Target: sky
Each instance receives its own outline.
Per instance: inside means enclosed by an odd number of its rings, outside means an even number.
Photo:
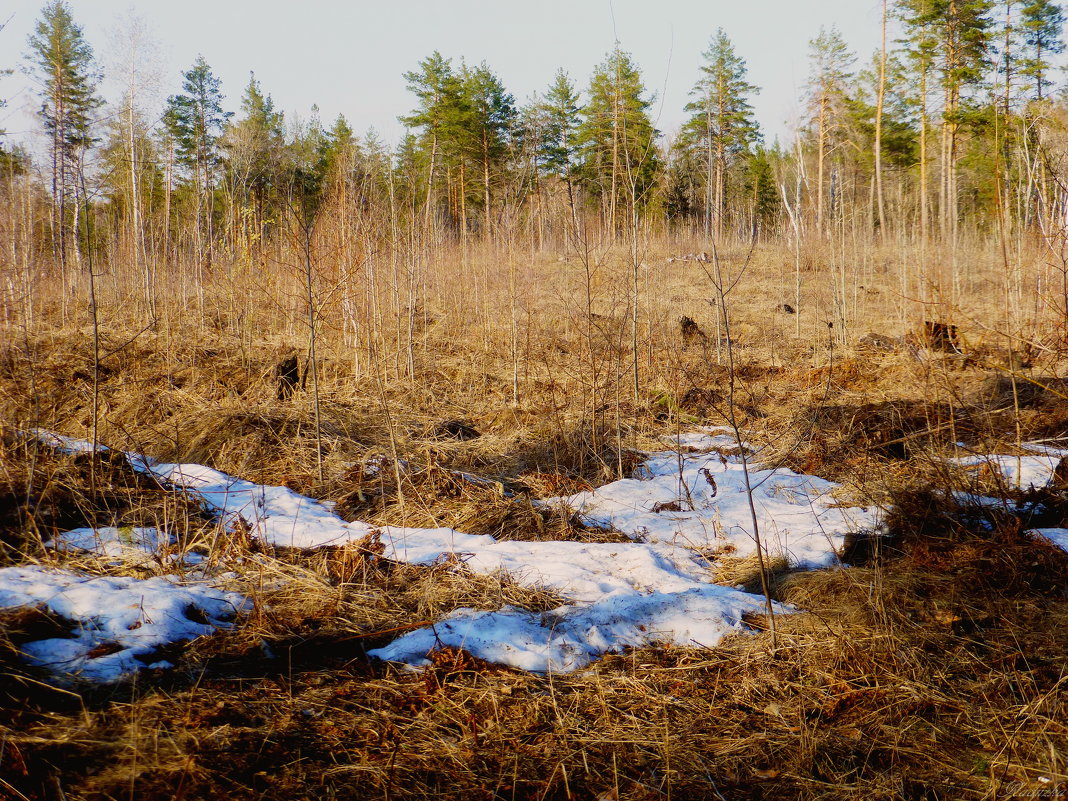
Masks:
[[[251,71],[289,120],[308,117],[314,103],[327,126],[341,113],[358,133],[373,127],[387,144],[396,144],[404,130],[396,118],[414,107],[403,76],[436,49],[457,63],[488,64],[520,104],[547,87],[560,67],[567,71],[580,90],[616,41],[635,58],[650,94],[657,95],[652,111],[658,128],[669,135],[681,125],[688,93],[698,77],[702,54],[716,30],[722,27],[748,65],[750,82],[762,87],[753,104],[768,141],[789,139],[798,115],[808,69],[808,42],[825,26],[835,25],[864,63],[879,46],[882,0],[625,0],[406,0],[402,2],[353,0],[140,0],[67,0],[106,75],[100,91],[111,100],[119,96],[115,76],[116,33],[135,15],[157,45],[138,63],[142,82],[155,72],[158,77],[153,107],[158,110],[167,96],[180,90],[181,74],[202,54],[221,81],[227,109],[237,111]],[[9,102],[0,112],[0,125],[12,139],[32,142],[39,130],[33,84],[23,72],[29,39],[44,0],[0,0],[0,69],[13,68],[16,73],[0,80],[0,96]]]

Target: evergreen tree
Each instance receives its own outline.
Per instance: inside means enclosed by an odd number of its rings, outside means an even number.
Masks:
[[[63,0],[51,0],[44,8],[29,41],[33,75],[39,83],[42,102],[39,113],[48,137],[51,168],[53,249],[65,273],[68,251],[73,243],[77,257],[78,183],[80,160],[85,150],[96,142],[92,133],[93,113],[101,104],[96,91],[92,48],[84,38],[81,27],[74,22],[70,9]]]
[[[1062,36],[1065,18],[1061,5],[1047,0],[1031,0],[1023,6],[1021,24],[1024,42],[1029,49],[1022,66],[1020,72],[1034,82],[1036,97],[1040,101],[1043,97],[1043,90],[1053,84],[1047,77],[1051,68],[1050,56],[1064,52],[1065,46]]]
[[[840,197],[843,205],[859,209],[866,204],[871,225],[882,229],[887,217],[885,209],[879,214],[879,185],[877,169],[882,168],[884,179],[895,175],[899,177],[915,164],[916,131],[913,127],[913,108],[907,69],[896,54],[887,55],[885,61],[881,51],[876,51],[867,67],[858,71],[852,82],[853,91],[846,104],[846,112],[839,136],[840,146],[833,160],[842,173]],[[880,93],[882,98],[880,126]]]
[[[911,83],[915,88],[913,100],[918,120],[919,169],[918,198],[921,237],[926,239],[930,225],[930,159],[928,155],[930,120],[930,92],[937,55],[938,36],[936,29],[937,19],[928,10],[931,0],[898,0],[896,13],[903,25],[906,34],[903,53],[907,67],[914,73],[915,77]]]
[[[776,185],[772,160],[782,160],[782,154],[775,150],[770,150],[762,145],[757,145],[747,157],[747,188],[751,204],[751,211],[754,229],[759,232],[769,225],[779,212],[781,201]]]
[[[407,132],[401,139],[397,147],[393,172],[397,183],[398,199],[404,206],[409,207],[413,217],[420,202],[425,203],[425,197],[421,194],[426,184],[425,173],[427,169],[426,159],[427,153],[420,145],[419,138],[413,133]]]
[[[313,106],[310,121],[305,125],[297,125],[295,135],[289,147],[289,169],[288,192],[289,201],[307,238],[316,221],[325,196],[330,160],[330,139],[322,127],[317,106]]]
[[[283,113],[276,110],[271,95],[265,95],[253,73],[246,89],[241,105],[241,118],[227,128],[221,143],[226,152],[226,160],[232,203],[236,211],[241,208],[251,209],[252,234],[261,239],[272,211],[271,194],[279,182],[279,170],[285,145]]]
[[[220,140],[226,124],[232,113],[224,111],[222,105],[221,81],[213,75],[203,56],[198,56],[193,67],[183,75],[183,94],[169,96],[163,120],[168,131],[173,138],[178,159],[192,174],[195,196],[195,220],[199,254],[210,263],[212,259],[214,233],[213,228],[215,175],[220,163]],[[206,222],[206,250],[203,240],[204,219]]]
[[[719,28],[704,55],[705,63],[701,68],[702,74],[690,94],[697,98],[685,107],[692,115],[685,126],[686,140],[703,153],[705,164],[705,234],[721,236],[726,208],[726,189],[728,168],[732,160],[745,154],[761,137],[748,97],[760,90],[748,82],[746,63],[735,51],[732,43],[723,30]]]
[[[996,36],[996,43],[991,43],[990,50],[997,49],[998,53],[996,64],[1000,80],[1002,111],[1007,118],[1014,104],[1018,80],[1024,60],[1022,49],[1022,29],[1019,18],[1019,9],[1022,0],[997,0],[1000,7],[1000,26]]]
[[[500,167],[507,153],[516,118],[514,97],[506,91],[498,77],[484,64],[465,72],[463,86],[465,97],[464,107],[469,110],[468,118],[469,130],[465,132],[474,142],[482,175],[483,189],[484,235],[488,236],[491,229],[491,189],[494,170]]]
[[[546,174],[569,180],[576,156],[578,143],[577,137],[581,116],[580,98],[566,72],[559,70],[541,103],[537,105],[544,123],[538,151],[539,165]]]
[[[389,209],[394,202],[393,156],[389,148],[374,129],[370,127],[361,140],[353,138],[354,156],[357,160],[360,185],[360,199],[362,207],[369,209]],[[338,141],[337,126],[331,132],[332,140]]]
[[[621,226],[623,210],[648,204],[657,180],[660,164],[654,141],[659,134],[648,115],[652,101],[644,97],[645,90],[640,75],[629,54],[616,47],[594,71],[588,92],[589,100],[577,136],[582,179],[592,193],[602,198],[606,220],[615,231]]]
[[[444,153],[453,164],[458,164],[460,172],[460,215],[462,220],[466,217],[464,168],[462,157],[464,146],[458,134],[464,133],[463,119],[466,114],[462,81],[453,71],[450,61],[437,51],[420,63],[418,69],[404,74],[409,90],[417,97],[418,105],[409,115],[398,117],[402,123],[411,128],[421,129],[420,144],[429,151],[426,170],[424,226],[429,231],[433,209],[435,180],[440,157]]]
[[[352,179],[361,155],[360,145],[346,119],[343,115],[338,115],[330,129],[324,133],[323,144],[323,171],[329,184],[335,187],[347,183]]]
[[[135,218],[135,206],[139,204],[147,211],[157,205],[162,194],[163,184],[163,174],[159,162],[156,143],[151,135],[147,121],[136,112],[133,118],[133,134],[128,129],[129,119],[125,117],[112,119],[107,126],[106,135],[99,149],[99,157],[102,168],[103,194],[107,201],[107,213],[112,217],[116,234],[124,228],[122,223]],[[134,184],[130,179],[131,150],[136,153],[139,168],[134,174]]]
[[[822,230],[825,220],[825,202],[827,194],[827,161],[844,142],[846,126],[849,116],[849,86],[853,75],[851,68],[855,58],[835,26],[828,30],[821,27],[818,37],[810,41],[810,57],[811,69],[808,87],[810,126],[814,126],[817,152],[816,226]]]
[[[942,91],[940,208],[942,233],[946,237],[954,233],[957,222],[957,184],[958,136],[966,111],[962,104],[966,91],[980,87],[988,62],[992,21],[990,17],[994,0],[901,0],[901,12],[907,27],[922,36],[927,56],[932,57]]]
[[[664,199],[665,211],[669,219],[692,221],[700,217],[704,220],[705,196],[701,183],[702,176],[707,174],[707,166],[699,149],[695,148],[686,136],[680,135],[673,140],[666,150],[666,163],[664,167]]]

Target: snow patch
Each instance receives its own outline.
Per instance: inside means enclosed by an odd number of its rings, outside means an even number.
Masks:
[[[231,476],[203,465],[187,463],[183,464],[158,463],[128,453],[131,464],[135,469],[152,475],[165,484],[179,489],[200,500],[231,529],[245,528],[251,536],[274,546],[296,548],[314,548],[330,545],[341,545],[364,538],[373,530],[373,526],[360,522],[348,523],[340,518],[326,505],[284,487],[261,485]]]
[[[1063,550],[1068,551],[1068,529],[1064,528],[1036,528],[1027,533],[1036,534],[1043,537],[1055,545]]]
[[[653,644],[692,647],[715,647],[727,633],[748,630],[742,621],[745,614],[759,614],[765,611],[763,598],[716,585],[707,585],[680,592],[656,592],[645,595],[623,592],[612,594],[591,605],[564,606],[543,615],[507,608],[494,612],[460,609],[437,624],[406,634],[383,648],[368,653],[381,659],[419,666],[428,664],[427,654],[443,646],[459,647],[485,660],[533,672],[568,671],[580,669],[604,654]]]
[[[398,529],[389,527],[381,529],[386,558],[417,564],[431,564],[454,554],[473,572],[483,574],[506,572],[523,585],[551,589],[576,602],[593,603],[612,593],[678,592],[708,585],[707,566],[697,561],[692,550],[669,545],[629,543],[587,543],[564,541],[498,541],[487,535],[467,535],[448,529]]]
[[[230,627],[237,614],[249,608],[249,602],[239,593],[226,592],[205,584],[194,584],[169,576],[140,580],[127,577],[91,577],[69,571],[32,566],[0,568],[0,608],[39,607],[73,623],[70,637],[30,641],[21,647],[30,663],[50,669],[58,674],[109,683],[131,675],[144,668],[171,667],[171,663],[155,655],[161,647],[187,641]]]
[[[57,535],[54,539],[44,543],[45,547],[60,551],[80,551],[124,561],[147,562],[162,554],[163,550],[172,543],[173,539],[154,528],[130,527],[103,527],[99,528],[79,528]]]
[[[284,488],[258,485],[198,464],[163,464],[134,454],[125,454],[134,468],[199,499],[232,530],[243,530],[271,545],[300,548],[340,545],[377,533],[388,559],[424,565],[452,557],[479,574],[507,573],[523,585],[556,591],[570,603],[542,616],[508,607],[495,612],[460,610],[434,626],[411,632],[372,654],[384,659],[422,664],[431,650],[440,645],[460,646],[485,659],[535,671],[577,669],[606,652],[652,644],[714,646],[727,632],[743,630],[742,615],[765,612],[764,598],[710,583],[705,553],[724,549],[742,557],[756,552],[745,481],[748,474],[763,541],[770,554],[787,556],[795,565],[820,566],[833,564],[848,532],[876,526],[874,510],[842,508],[833,496],[838,485],[783,469],[745,469],[741,463],[742,445],[726,429],[705,429],[668,438],[673,449],[649,454],[635,477],[592,491],[543,503],[568,505],[589,523],[614,528],[644,543],[509,542],[447,529],[375,528],[363,522],[346,523],[329,506]],[[51,654],[60,664],[74,663],[84,674],[86,658],[56,643]]]
[[[197,553],[189,552],[182,554],[175,552],[176,538],[155,528],[122,526],[118,527],[81,528],[58,534],[55,538],[44,543],[45,547],[60,552],[83,552],[106,558],[111,558],[114,565],[128,564],[145,565],[152,563],[183,563],[187,565],[196,565],[204,562],[204,557]]]
[[[715,451],[688,453],[669,451],[651,453],[633,478],[617,481],[593,490],[542,502],[547,505],[561,505],[574,511],[584,523],[621,532],[627,536],[650,543],[672,543],[709,551],[722,550],[743,558],[757,553],[746,482],[748,478],[762,543],[769,556],[785,556],[793,565],[812,568],[834,565],[849,533],[879,528],[879,511],[873,508],[844,506],[834,497],[839,485],[814,476],[798,474],[786,468],[760,469],[743,465],[738,452],[744,446],[724,433],[707,433],[702,437],[691,435],[686,444],[714,445]],[[733,455],[725,447],[733,445]]]
[[[69,455],[75,455],[94,452],[94,447],[90,441],[58,434],[44,429],[30,429],[27,433],[30,437],[34,437],[43,444],[53,448],[57,451]],[[96,452],[105,452],[109,450],[106,446],[98,444],[95,449]]]
[[[1054,449],[1048,449],[1043,453],[1017,456],[1000,454],[991,454],[975,455],[955,458],[950,462],[967,470],[978,470],[984,466],[1000,475],[1008,488],[1019,490],[1035,489],[1045,487],[1051,482],[1056,468],[1061,459],[1067,452]]]

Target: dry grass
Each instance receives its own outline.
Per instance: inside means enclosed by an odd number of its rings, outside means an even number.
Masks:
[[[851,567],[808,573],[775,569],[774,594],[803,611],[778,619],[776,647],[768,633],[731,639],[718,648],[647,649],[606,657],[578,675],[538,676],[494,666],[447,648],[424,670],[406,672],[368,660],[367,650],[459,608],[548,610],[562,599],[504,576],[475,576],[452,562],[422,568],[385,562],[374,541],[304,554],[224,541],[197,507],[131,472],[119,459],[60,456],[16,434],[35,425],[86,437],[93,423],[91,346],[85,324],[41,301],[34,324],[13,333],[0,353],[0,391],[5,399],[0,444],[0,562],[56,560],[40,544],[59,531],[83,525],[164,526],[236,572],[233,586],[255,598],[256,608],[240,628],[175,649],[176,670],[117,687],[58,689],[18,660],[19,644],[71,625],[33,609],[0,617],[0,797],[43,799],[197,798],[582,799],[993,799],[1036,796],[1068,782],[1068,558],[1021,531],[1068,521],[1068,499],[1060,489],[1028,496],[1042,507],[1029,515],[957,507],[942,490],[966,486],[942,462],[960,439],[979,449],[1068,434],[1064,355],[1048,342],[1014,388],[999,363],[1002,274],[981,242],[957,255],[974,266],[955,305],[920,307],[899,300],[925,285],[902,251],[814,246],[804,253],[800,317],[774,311],[793,298],[792,255],[772,247],[757,249],[733,302],[738,419],[765,459],[845,482],[855,498],[892,508],[890,539],[856,544]],[[351,340],[332,294],[323,301],[322,425],[325,480],[317,479],[313,414],[307,387],[280,401],[273,371],[281,357],[305,348],[294,287],[255,276],[207,285],[202,299],[165,304],[155,330],[129,324],[121,275],[102,282],[103,351],[98,418],[100,441],[168,460],[188,460],[335,501],[343,514],[377,523],[450,527],[507,539],[611,539],[533,505],[533,499],[574,493],[627,473],[660,434],[725,419],[728,378],[708,278],[695,263],[665,265],[665,256],[704,248],[665,241],[645,253],[640,343],[641,397],[630,394],[625,258],[608,247],[599,252],[591,286],[595,315],[586,325],[582,265],[543,257],[509,286],[494,253],[441,253],[427,269],[425,303],[409,328],[391,323],[404,316],[404,298],[381,289],[376,341]],[[858,349],[855,340],[869,330],[900,337],[941,313],[960,323],[970,357]],[[750,561],[719,560],[716,580],[754,587],[760,582]],[[825,266],[849,257],[858,265],[847,292],[833,291]],[[677,320],[685,314],[708,334],[703,342],[682,343]],[[124,569],[68,554],[62,558],[94,573]],[[728,270],[741,270],[745,248],[725,253]],[[478,437],[447,435],[450,420],[469,426]]]
[[[1041,789],[1040,776],[1064,781],[1068,694],[1064,687],[1066,601],[1035,591],[993,597],[983,586],[967,591],[956,578],[905,555],[902,565],[794,575],[782,588],[783,598],[809,611],[779,620],[779,647],[770,650],[768,635],[735,639],[714,650],[647,650],[606,658],[580,675],[541,677],[485,664],[460,652],[442,651],[431,668],[407,674],[367,663],[362,652],[377,639],[358,627],[334,628],[353,610],[374,607],[365,583],[333,590],[350,598],[331,609],[308,606],[308,577],[296,583],[305,591],[271,599],[280,609],[255,630],[214,639],[189,656],[185,675],[115,691],[88,693],[81,710],[64,695],[18,710],[7,736],[8,766],[25,763],[25,771],[8,772],[22,790],[48,797],[62,787],[68,797],[139,796],[267,798],[305,797],[478,798],[824,798],[987,798],[1012,785]],[[377,625],[395,623],[407,614],[440,613],[443,608],[406,609],[401,601],[381,610]],[[456,574],[428,575],[437,593],[440,580]],[[64,767],[56,780],[48,776],[58,763]],[[430,589],[413,580],[413,594]],[[288,604],[303,604],[303,618]]]

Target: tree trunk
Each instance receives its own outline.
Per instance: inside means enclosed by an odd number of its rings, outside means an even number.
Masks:
[[[927,75],[927,69],[925,64],[921,69],[920,81],[921,85],[920,96],[920,195],[919,199],[920,211],[920,227],[921,239],[926,241],[929,233],[929,186],[927,140],[928,136],[927,113],[927,91],[926,87]]]
[[[875,190],[880,234],[884,235],[886,224],[883,187],[882,151],[882,129],[886,81],[887,49],[886,43],[887,29],[887,0],[883,0],[879,81],[875,125],[874,148],[875,170]]]
[[[431,151],[427,182],[424,221],[424,236],[428,236],[431,229],[433,185],[437,155],[438,145],[436,131],[432,134],[431,141]]]
[[[490,169],[490,159],[488,135],[486,131],[483,131],[482,138],[483,151],[482,155],[483,167],[484,201],[484,222],[485,228],[483,238],[487,240],[490,236],[491,232],[491,192]]]
[[[820,99],[818,126],[817,182],[816,226],[818,233],[822,234],[824,217],[824,184],[825,168],[827,100],[825,96]]]
[[[711,109],[711,98],[706,98],[706,145],[707,173],[705,193],[705,238],[711,237],[714,202],[714,164],[713,135]]]

